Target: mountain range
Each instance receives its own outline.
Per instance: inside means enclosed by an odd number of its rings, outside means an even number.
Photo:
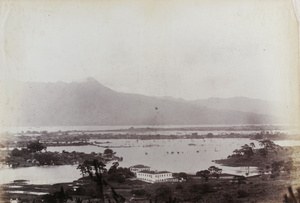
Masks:
[[[273,115],[274,110],[280,109],[278,105],[268,101],[252,99],[244,97],[228,98],[229,99],[217,98],[213,98],[190,101],[168,97],[154,97],[135,94],[123,93],[115,91],[101,84],[92,77],[83,82],[76,82],[68,83],[60,82],[52,83],[30,82],[23,82],[21,90],[19,94],[19,100],[14,108],[18,110],[18,125],[29,126],[46,126],[87,125],[186,125],[209,124],[273,124],[278,122],[278,115]]]

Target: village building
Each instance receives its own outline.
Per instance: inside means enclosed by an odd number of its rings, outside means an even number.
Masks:
[[[136,175],[137,179],[147,182],[151,183],[164,182],[176,182],[180,181],[176,178],[173,178],[172,173],[167,171],[152,171],[148,170],[146,171],[142,171],[136,172]]]
[[[139,164],[141,165],[137,165],[129,167],[131,172],[132,172],[136,175],[137,172],[144,171],[150,171],[150,167],[148,166],[143,165]]]

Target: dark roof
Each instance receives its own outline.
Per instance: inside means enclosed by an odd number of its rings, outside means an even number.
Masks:
[[[129,168],[151,168],[149,166],[141,165],[142,164],[138,165],[132,166]]]
[[[223,173],[219,174],[220,177],[224,177],[237,176],[233,174],[232,174]]]
[[[168,171],[141,171],[138,173],[142,173],[153,174],[159,174],[168,173],[172,173]]]

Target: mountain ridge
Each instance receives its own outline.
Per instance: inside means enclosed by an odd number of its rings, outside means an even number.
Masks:
[[[23,125],[51,125],[142,125],[186,125],[209,124],[265,124],[277,122],[275,116],[258,114],[253,112],[244,112],[237,110],[233,110],[212,108],[208,106],[202,105],[194,101],[188,101],[181,99],[173,99],[161,97],[154,97],[136,94],[121,93],[111,89],[103,85],[96,80],[90,78],[83,82],[76,82],[66,83],[62,82],[48,83],[41,83],[23,82],[20,94],[20,99],[19,104],[16,108],[18,109],[18,124]]]

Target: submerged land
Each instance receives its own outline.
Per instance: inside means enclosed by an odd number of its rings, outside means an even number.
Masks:
[[[218,127],[181,129],[176,128],[167,130],[163,128],[155,129],[143,128],[139,129],[131,128],[123,130],[102,131],[62,131],[54,132],[40,131],[31,131],[19,133],[14,136],[7,133],[2,136],[1,163],[13,168],[37,166],[70,165],[76,165],[82,173],[82,178],[72,182],[49,185],[33,185],[25,180],[13,180],[8,184],[2,185],[3,202],[18,198],[22,202],[101,202],[104,198],[104,202],[212,202],[283,202],[284,194],[288,194],[288,187],[299,188],[299,175],[298,168],[300,164],[300,147],[284,147],[276,145],[272,140],[296,139],[297,136],[279,132],[274,132],[275,126],[255,126],[239,127],[230,127],[230,133],[218,134]],[[252,177],[221,173],[222,170],[211,168],[200,170],[193,175],[185,172],[173,173],[173,177],[179,180],[175,182],[148,183],[138,179],[131,173],[129,168],[122,167],[122,154],[116,154],[113,149],[108,148],[106,139],[206,139],[210,138],[249,138],[249,143],[240,148],[232,149],[232,154],[226,158],[212,162],[212,166],[216,163],[229,166],[257,167],[260,173]],[[47,147],[54,146],[87,146],[90,145],[98,146],[103,149],[103,153],[64,152],[47,152]],[[166,133],[149,133],[154,131],[158,132],[167,131],[182,132],[178,134]],[[119,163],[109,168],[103,165],[111,162]],[[102,164],[95,170],[94,160]],[[260,146],[254,146],[251,140],[259,141]],[[246,132],[252,130],[261,132],[238,133],[243,130]],[[212,133],[201,134],[201,131],[208,131]],[[101,180],[98,178],[101,173]]]

